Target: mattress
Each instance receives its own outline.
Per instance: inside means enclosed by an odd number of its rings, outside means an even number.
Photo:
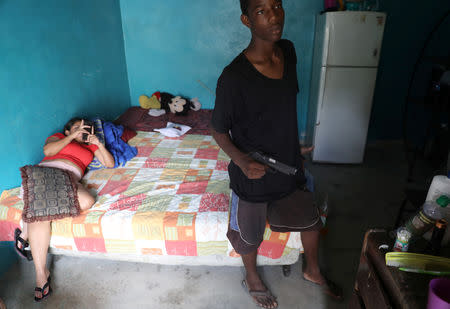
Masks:
[[[122,168],[104,169],[87,172],[82,181],[88,189],[96,198],[94,206],[77,217],[52,221],[51,253],[108,259],[168,264],[201,265],[242,265],[241,260],[230,244],[226,236],[229,215],[230,193],[227,166],[230,158],[218,147],[211,135],[200,135],[188,134],[178,138],[165,137],[159,133],[138,131],[137,136],[130,140],[129,144],[137,147],[139,153]],[[258,252],[258,263],[265,265],[285,265],[295,263],[302,249],[300,233],[283,233],[273,232],[267,225],[262,244]],[[14,229],[20,225],[23,202],[19,196],[20,188],[3,191],[0,200],[0,241],[12,241],[14,237]]]

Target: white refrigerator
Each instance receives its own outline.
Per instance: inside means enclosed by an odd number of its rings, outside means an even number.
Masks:
[[[374,90],[386,16],[383,12],[342,11],[325,13],[317,16],[310,97],[309,108],[309,118],[315,120],[312,141],[315,148],[312,154],[313,161],[331,163],[362,163],[363,160]]]

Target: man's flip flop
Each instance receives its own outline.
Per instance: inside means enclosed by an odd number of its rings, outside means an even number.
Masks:
[[[336,284],[324,276],[326,282],[322,284],[316,283],[307,279],[303,276],[302,275],[303,280],[304,280],[313,285],[321,287],[322,291],[326,294],[332,297],[336,300],[340,301],[343,300],[343,292],[341,288]]]
[[[278,303],[276,301],[276,297],[272,295],[272,294],[268,288],[266,291],[258,291],[250,290],[248,287],[246,280],[244,278],[241,283],[242,286],[246,291],[252,298],[256,305],[263,308],[276,308],[278,307]],[[264,303],[258,302],[257,298],[264,298],[273,302],[276,305],[273,307],[267,306],[266,307]]]
[[[29,261],[33,260],[32,254],[30,250],[25,250],[25,248],[29,247],[29,243],[21,237],[20,238],[21,230],[18,228],[16,228],[15,231],[15,247],[18,252]],[[22,246],[20,249],[19,245],[19,241],[20,242]]]

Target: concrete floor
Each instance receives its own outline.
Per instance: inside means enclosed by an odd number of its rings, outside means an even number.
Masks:
[[[62,256],[49,256],[52,278],[53,295],[41,303],[33,303],[34,275],[32,264],[21,259],[1,280],[0,294],[9,309],[22,308],[212,308],[256,308],[251,299],[244,291],[240,284],[243,274],[243,268],[232,267],[171,266],[77,258]],[[311,285],[300,278],[301,260],[292,266],[292,274],[288,277],[283,277],[280,266],[261,267],[261,272],[267,284],[278,298],[280,308],[347,308],[347,302],[351,293],[356,272],[364,233],[369,228],[389,228],[393,226],[396,215],[404,196],[403,191],[405,184],[407,167],[401,143],[384,143],[368,147],[364,165],[339,165],[309,164],[308,169],[315,175],[318,195],[328,194],[330,211],[327,223],[328,233],[323,236],[321,244],[321,264],[326,273],[335,281],[343,287],[346,298],[344,302],[337,303],[322,295],[319,288]]]

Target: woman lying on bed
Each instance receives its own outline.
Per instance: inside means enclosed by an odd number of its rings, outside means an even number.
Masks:
[[[79,181],[83,176],[86,168],[95,156],[105,167],[114,167],[114,158],[105,147],[93,133],[88,125],[85,125],[84,120],[80,118],[73,118],[65,125],[64,130],[65,134],[57,133],[48,138],[44,146],[44,152],[45,156],[39,166],[50,167],[64,170],[69,172],[77,183],[77,192],[78,202],[81,210],[87,210],[95,203],[95,199]],[[32,223],[24,223],[23,232],[16,230],[16,246],[21,253],[34,261],[36,276],[35,300],[40,301],[49,295],[51,291],[50,285],[50,273],[46,266],[46,260],[51,234],[51,221],[36,221]],[[31,255],[25,249],[28,245],[28,241],[31,248]]]

